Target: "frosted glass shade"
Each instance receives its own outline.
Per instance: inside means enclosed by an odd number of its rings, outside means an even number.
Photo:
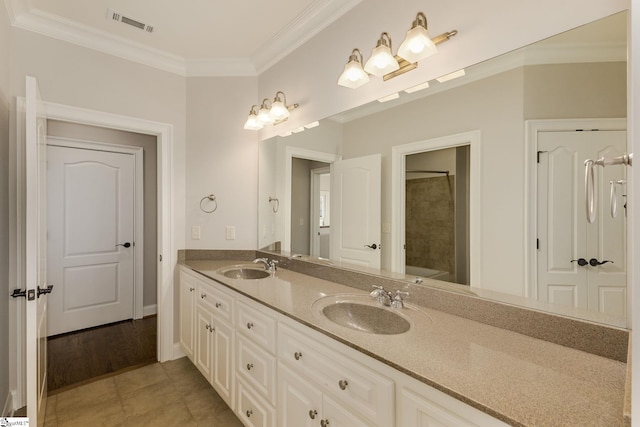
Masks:
[[[355,59],[354,60],[352,55],[352,59],[346,64],[343,72],[340,76],[338,80],[338,85],[345,87],[352,88],[357,88],[365,84],[369,81],[369,77],[367,73],[363,70],[361,63]]]
[[[257,116],[253,113],[248,116],[247,120],[244,125],[244,129],[249,130],[259,130],[263,128],[263,125],[259,122]]]
[[[426,28],[420,25],[418,25],[408,31],[405,39],[399,48],[398,55],[411,63],[415,63],[432,55],[438,52],[435,44],[431,39]]]
[[[373,51],[371,56],[365,65],[364,70],[368,73],[379,77],[399,69],[399,65],[397,61],[394,57],[389,47],[383,44],[379,44]]]
[[[288,118],[290,114],[289,110],[282,101],[274,101],[271,106],[270,113],[269,113],[272,120],[276,122],[284,120]]]
[[[270,110],[266,108],[267,107],[263,105],[260,109],[258,113],[257,118],[258,122],[262,124],[262,125],[271,124],[274,122],[270,114]]]

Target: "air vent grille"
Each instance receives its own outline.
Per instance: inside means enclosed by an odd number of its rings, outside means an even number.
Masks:
[[[135,19],[129,16],[126,16],[118,12],[108,8],[107,13],[107,19],[126,24],[149,33],[153,33],[154,29],[153,25],[146,24],[137,19]]]

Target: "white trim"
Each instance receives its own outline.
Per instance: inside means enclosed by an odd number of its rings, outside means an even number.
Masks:
[[[174,354],[174,360],[177,359],[184,357],[188,356],[187,355],[184,351],[180,342],[176,342],[178,343],[174,343],[173,356]]]
[[[15,410],[14,405],[14,398],[15,390],[10,390],[7,394],[2,412],[0,414],[1,417],[9,417],[13,416]]]
[[[578,129],[627,130],[627,118],[599,119],[565,119],[525,120],[525,140],[524,163],[525,188],[523,192],[524,220],[524,275],[523,279],[525,296],[537,298],[537,263],[534,248],[537,237],[537,156],[538,136],[539,132],[563,131],[570,131]],[[631,288],[631,283],[628,278],[627,287]]]
[[[152,315],[156,315],[158,310],[157,309],[157,304],[153,304],[151,305],[147,305],[143,307],[143,317],[152,316]],[[174,355],[173,357],[175,357],[175,352]]]
[[[173,125],[92,110],[45,102],[48,118],[58,120],[148,134],[157,136],[158,147],[158,201],[158,256],[164,259],[158,263],[157,302],[158,306],[158,355],[158,361],[163,362],[174,358],[173,328],[174,310],[173,273],[176,263],[177,249],[173,243],[174,220],[172,195],[174,178],[172,169],[173,161]]]
[[[482,233],[481,226],[482,222],[480,204],[482,175],[480,158],[481,152],[481,131],[477,130],[458,134],[411,143],[392,147],[392,216],[391,223],[392,227],[391,240],[391,268],[392,272],[405,273],[405,252],[404,248],[405,224],[405,195],[406,189],[405,174],[406,156],[439,149],[470,145],[470,203],[469,209],[470,233],[469,237],[470,255],[470,275],[471,284],[478,288],[482,287],[481,276],[482,257],[481,244]]]
[[[284,232],[282,246],[282,250],[286,252],[291,252],[291,208],[292,158],[297,158],[330,163],[341,160],[341,155],[315,151],[291,146],[287,146],[285,150],[284,185],[284,196],[282,205],[284,216]]]
[[[133,155],[134,157],[134,176],[135,178],[134,201],[134,288],[133,309],[132,313],[134,319],[141,319],[143,315],[144,273],[144,169],[144,151],[142,147],[138,147],[106,143],[97,141],[86,141],[66,138],[54,137],[47,137],[47,145],[71,148],[85,149]]]
[[[310,204],[311,208],[310,213],[310,255],[313,257],[320,257],[320,246],[319,225],[320,183],[320,177],[326,174],[330,174],[330,167],[323,167],[310,170],[310,187],[311,185],[310,194],[311,199]]]

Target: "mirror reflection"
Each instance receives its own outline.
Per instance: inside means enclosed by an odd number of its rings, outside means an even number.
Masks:
[[[584,222],[584,159],[624,154],[626,150],[626,13],[620,13],[465,69],[465,76],[443,83],[432,81],[427,89],[411,93],[402,92],[398,99],[384,103],[375,102],[321,121],[320,126],[286,137],[275,137],[260,144],[259,219],[259,248],[329,260],[343,266],[366,267],[460,284],[482,296],[623,326],[626,318],[626,211],[626,171],[623,166],[599,170],[598,183],[600,201],[597,225]],[[610,184],[616,188],[617,214],[614,218],[610,212]],[[611,262],[583,269],[576,260],[580,258]],[[375,181],[379,172],[380,190],[363,188]],[[268,198],[279,198],[279,210],[274,212]],[[373,167],[364,170],[360,160],[374,161]]]

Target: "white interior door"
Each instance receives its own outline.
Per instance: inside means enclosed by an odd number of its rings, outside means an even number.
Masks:
[[[58,284],[58,291],[50,298],[49,317],[49,335],[53,335],[133,318],[134,288],[134,228],[135,164],[133,155],[127,154],[67,147],[49,146],[49,269],[51,278]]]
[[[43,426],[46,406],[47,374],[47,354],[46,350],[47,322],[47,302],[49,295],[41,291],[48,289],[47,278],[47,257],[46,190],[47,186],[46,161],[46,117],[35,77],[26,77],[25,113],[25,206],[25,285],[27,290],[25,334],[26,348],[26,379],[27,415],[32,426]]]
[[[337,261],[380,269],[381,215],[381,154],[367,156],[335,162],[331,164],[331,226],[332,232],[330,246],[330,258]]]
[[[626,170],[622,165],[597,169],[598,205],[597,220],[591,225],[586,221],[584,187],[584,160],[620,156],[626,152],[626,131],[561,131],[556,132],[541,132],[538,137],[539,162],[538,169],[538,254],[537,287],[539,299],[562,305],[599,311],[604,314],[624,316],[626,311],[626,229],[625,200],[619,201],[620,208],[616,218],[612,218],[609,207],[609,181],[625,180]],[[611,261],[601,265],[591,265],[592,258],[598,262]]]

